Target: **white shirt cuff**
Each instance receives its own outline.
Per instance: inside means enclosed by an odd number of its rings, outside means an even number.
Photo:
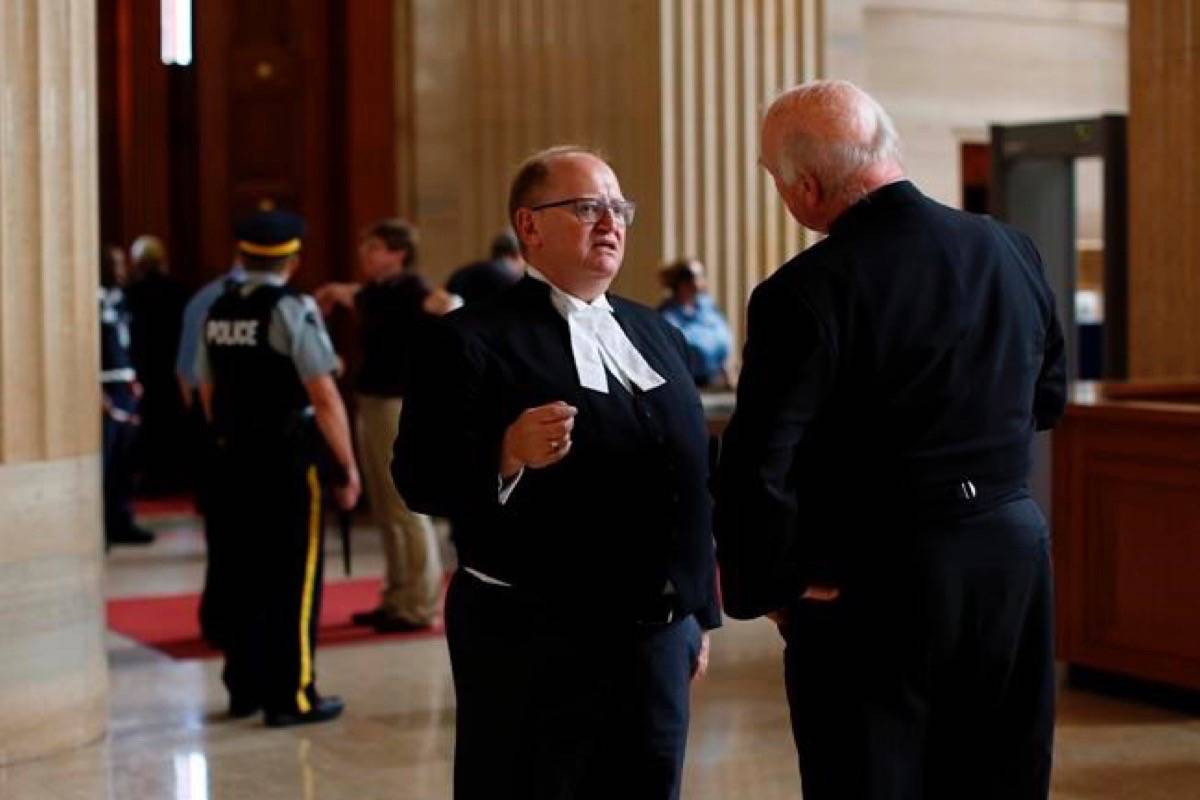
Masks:
[[[498,500],[500,505],[505,505],[524,472],[523,466],[516,474],[506,479],[502,476],[498,476]]]

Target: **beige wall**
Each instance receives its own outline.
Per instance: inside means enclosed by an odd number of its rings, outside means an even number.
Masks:
[[[904,141],[906,166],[914,179],[931,195],[954,206],[961,202],[960,142],[986,142],[988,124],[1057,120],[1125,112],[1128,106],[1126,4],[1121,0],[838,0],[844,20],[843,57],[859,74],[864,85],[892,112]],[[1080,237],[1095,238],[1099,235],[1101,201],[1098,181],[1081,186]]]
[[[401,174],[402,196],[410,190],[422,232],[426,270],[442,278],[456,265],[481,256],[492,235],[505,225],[504,202],[509,176],[525,154],[553,143],[576,142],[600,147],[612,157],[627,195],[639,201],[640,211],[618,290],[650,303],[659,296],[654,271],[665,259],[696,254],[709,265],[715,295],[737,330],[750,288],[805,243],[755,163],[757,118],[764,102],[784,86],[819,75],[857,80],[892,110],[904,138],[909,172],[931,195],[955,205],[960,201],[959,146],[962,141],[986,141],[988,123],[1058,119],[1126,109],[1126,4],[1117,0],[620,0],[599,6],[587,0],[396,0],[409,20],[413,163],[411,189]],[[1099,187],[1081,173],[1081,237],[1099,236]]]
[[[635,293],[645,285],[643,269],[658,260],[661,203],[656,202],[661,166],[660,142],[657,4],[639,0],[620,0],[603,4],[574,0],[412,0],[415,38],[416,199],[426,271],[440,277],[464,262],[485,256],[489,239],[506,226],[507,186],[516,166],[530,153],[557,143],[575,143],[599,148],[609,156],[621,180],[624,193],[642,204],[630,239],[622,285]]]
[[[815,0],[622,0],[601,4],[582,0],[400,0],[412,9],[417,210],[427,272],[441,278],[457,265],[483,255],[489,239],[506,224],[505,202],[510,175],[525,155],[552,144],[570,142],[598,147],[610,156],[627,195],[640,203],[618,291],[650,303],[659,298],[656,270],[666,258],[696,254],[709,263],[716,293],[737,326],[748,288],[800,247],[800,231],[786,219],[773,191],[757,166],[757,115],[763,101],[785,86],[816,72],[820,4]]]
[[[0,643],[0,763],[44,753],[103,735],[106,717],[106,674],[100,594],[101,548],[98,449],[99,422],[96,297],[97,273],[97,164],[94,3],[89,0],[6,0],[0,12]]]

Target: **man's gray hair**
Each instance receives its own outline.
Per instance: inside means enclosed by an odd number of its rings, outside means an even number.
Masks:
[[[844,195],[853,200],[864,191],[855,179],[873,165],[890,162],[900,163],[900,141],[893,122],[884,108],[867,93],[848,81],[823,80],[809,82],[785,91],[773,101],[766,114],[767,118],[786,114],[790,119],[780,128],[781,133],[772,169],[785,184],[794,185],[802,172],[812,175],[829,195]]]

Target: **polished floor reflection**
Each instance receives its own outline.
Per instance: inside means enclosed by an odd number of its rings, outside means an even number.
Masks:
[[[226,699],[219,680],[219,661],[177,661],[110,634],[111,720],[108,740],[63,755],[0,769],[0,798],[63,800],[110,798],[198,800],[233,798],[322,800],[379,798],[430,799],[449,798],[453,723],[453,694],[444,642],[437,639],[377,643],[322,649],[317,660],[322,691],[344,695],[348,712],[337,722],[304,728],[267,730],[258,719],[232,722],[223,718]],[[697,686],[684,797],[690,800],[794,800],[800,796],[781,685],[779,640],[769,623],[731,623],[716,635],[710,676]],[[1200,721],[1196,717],[1066,689],[1061,698],[1054,790],[1055,800],[1180,800],[1200,797]],[[195,591],[203,568],[202,543],[192,518],[165,516],[156,521],[161,540],[150,549],[117,551],[108,557],[108,593],[113,596]],[[370,530],[356,531],[355,575],[378,574],[382,565]],[[339,560],[331,542],[328,565],[331,579],[337,578]]]

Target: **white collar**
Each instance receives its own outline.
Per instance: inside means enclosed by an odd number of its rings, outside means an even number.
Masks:
[[[629,339],[615,318],[612,306],[604,293],[589,303],[558,288],[534,267],[528,266],[526,270],[529,277],[549,285],[551,294],[551,303],[568,324],[572,353],[581,386],[602,393],[608,393],[607,374],[611,374],[630,392],[635,386],[642,391],[648,391],[664,384],[666,380],[653,369]]]
[[[581,311],[591,308],[597,308],[612,312],[613,309],[605,294],[601,294],[590,303],[561,289],[555,285],[542,273],[531,265],[526,265],[526,272],[528,276],[549,286],[551,291],[551,297],[555,307],[564,318],[569,318],[571,311]]]

